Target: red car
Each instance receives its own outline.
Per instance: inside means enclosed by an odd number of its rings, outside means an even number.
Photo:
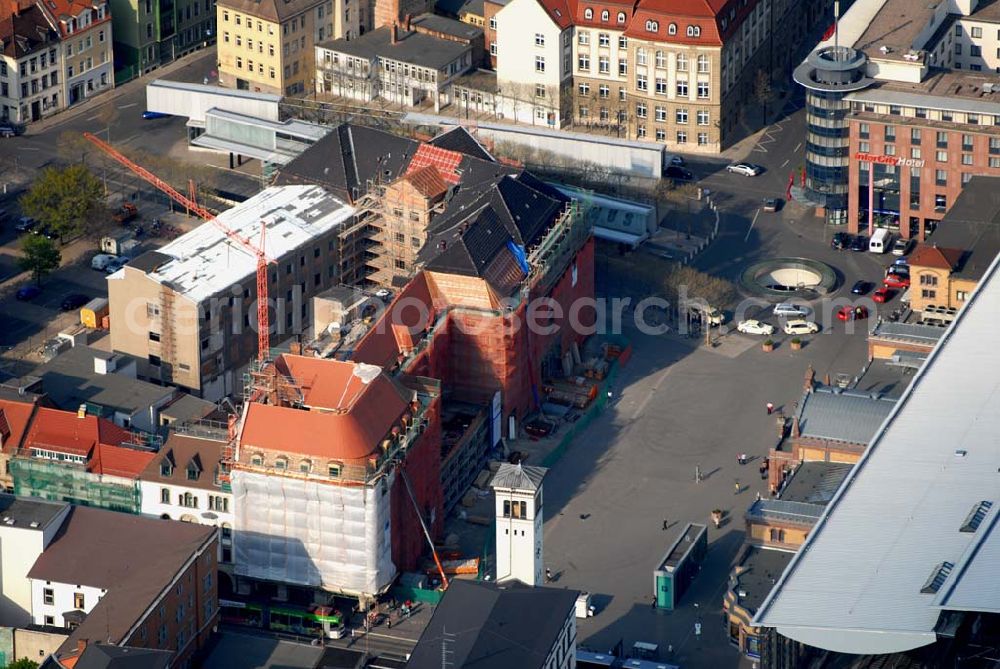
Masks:
[[[883,283],[884,287],[902,289],[910,287],[910,278],[894,274],[889,274],[884,278]]]
[[[863,306],[852,307],[850,306],[843,306],[838,310],[836,315],[839,320],[843,321],[860,320],[868,317],[868,310]]]
[[[883,286],[875,291],[872,296],[873,301],[877,303],[885,303],[891,300],[895,293],[887,287]]]

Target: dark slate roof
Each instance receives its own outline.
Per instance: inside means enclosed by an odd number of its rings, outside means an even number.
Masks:
[[[0,518],[9,523],[8,519],[13,520],[13,526],[24,529],[30,528],[42,530],[52,521],[60,515],[68,505],[67,503],[46,501],[29,497],[18,497],[8,494],[0,493]],[[34,528],[32,524],[37,524]]]
[[[945,330],[938,326],[927,325],[915,323],[907,323],[884,321],[880,321],[871,333],[869,338],[881,338],[915,344],[925,345],[931,347],[935,346],[943,335]]]
[[[0,13],[0,40],[3,44],[2,54],[15,59],[21,58],[31,53],[44,49],[55,46],[58,40],[58,35],[39,7],[32,5],[21,9],[16,17],[7,10],[8,3]]]
[[[961,194],[938,226],[932,238],[934,243],[942,247],[954,247],[964,251],[953,276],[978,281],[1000,251],[1000,177],[975,176],[963,188]]]
[[[465,13],[469,13],[478,16],[484,16],[484,0],[438,0],[435,4],[435,9],[439,12],[447,16],[458,17]],[[499,4],[506,4],[505,1]]]
[[[855,444],[868,445],[876,432],[895,405],[896,399],[822,387],[805,395],[800,405],[798,414],[801,436],[819,438]]]
[[[742,573],[735,577],[734,589],[738,592],[742,592],[743,596],[739,597],[739,603],[750,612],[755,613],[762,604],[794,555],[792,552],[749,546],[745,551],[739,564],[743,569]]]
[[[410,27],[420,31],[431,31],[451,36],[459,39],[471,41],[483,36],[483,30],[477,26],[444,16],[427,13],[415,17],[411,20]]]
[[[490,483],[491,488],[517,489],[535,491],[540,487],[547,469],[542,467],[528,466],[517,464],[502,463]]]
[[[349,40],[345,38],[320,42],[317,47],[373,61],[377,58],[392,60],[437,70],[443,69],[466,53],[471,51],[470,44],[439,38],[426,34],[397,28],[397,41],[392,41],[392,27],[386,26],[366,33],[358,37]]]
[[[279,23],[294,16],[314,9],[319,5],[323,5],[323,0],[220,0],[219,7],[232,9],[237,12],[265,19],[271,22]]]
[[[275,185],[313,184],[322,186],[344,201],[353,203],[366,193],[368,181],[380,180],[384,183],[391,182],[403,173],[419,146],[419,142],[376,129],[344,123],[338,127],[280,170]]]
[[[426,245],[424,249],[431,249],[436,252],[426,265],[427,269],[432,271],[483,278],[490,262],[505,250],[511,238],[500,221],[495,210],[484,205],[465,220],[465,225],[447,239],[434,240],[439,246]]]
[[[122,647],[98,643],[88,645],[76,663],[74,669],[165,669],[169,667],[173,652],[169,651],[130,647]]]
[[[149,273],[154,271],[163,264],[173,259],[172,257],[157,251],[148,251],[141,254],[129,263],[128,267],[136,269],[145,273]]]
[[[486,150],[464,127],[457,126],[431,139],[427,143],[436,147],[457,152],[481,160],[494,162],[494,158]]]
[[[442,638],[448,633],[451,667],[470,669],[533,669],[542,667],[567,618],[573,611],[579,592],[574,590],[539,587],[532,588],[516,581],[505,584],[478,582],[454,579],[449,587],[420,638],[410,657],[407,669],[438,669],[441,665]]]
[[[852,464],[826,462],[803,462],[795,471],[790,479],[785,483],[781,493],[781,500],[823,505],[827,504],[832,498],[852,468]]]

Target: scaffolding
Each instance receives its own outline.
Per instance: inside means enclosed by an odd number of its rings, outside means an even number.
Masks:
[[[62,501],[83,505],[136,514],[141,511],[141,494],[139,481],[90,473],[82,466],[15,455],[8,464],[14,481],[14,491],[16,495],[32,496],[51,501]]]

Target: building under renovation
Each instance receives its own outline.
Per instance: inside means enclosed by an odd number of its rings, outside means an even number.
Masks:
[[[234,557],[239,591],[249,593],[254,580],[348,595],[366,600],[386,591],[400,571],[418,568],[421,554],[429,551],[424,526],[433,536],[441,532],[443,517],[439,473],[439,384],[433,380],[404,375],[390,376],[379,367],[365,364],[283,354],[272,364],[248,375],[248,395],[257,399],[245,405],[231,458],[231,482],[235,506]]]

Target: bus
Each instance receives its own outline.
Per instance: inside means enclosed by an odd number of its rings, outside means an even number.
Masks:
[[[312,606],[307,609],[291,606],[271,606],[268,610],[268,629],[278,631],[314,637],[321,636],[325,638],[338,639],[343,636],[345,628],[341,614],[330,607],[324,606]]]

